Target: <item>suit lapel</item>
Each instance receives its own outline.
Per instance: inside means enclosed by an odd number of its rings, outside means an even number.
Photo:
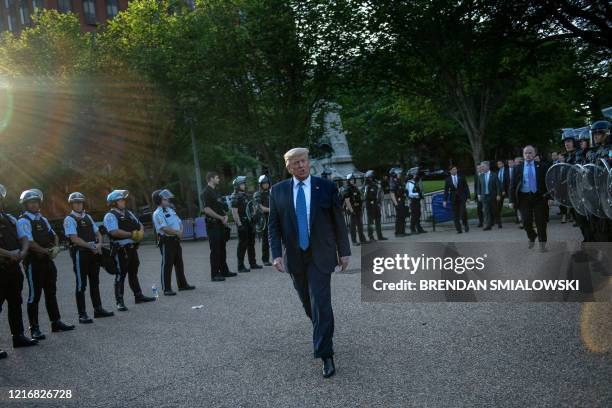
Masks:
[[[290,180],[290,182],[286,183],[287,187],[286,192],[288,198],[290,211],[289,209],[289,211],[292,224],[297,235],[298,230],[297,225],[297,215],[295,210],[293,192],[293,185],[294,183],[293,176]]]
[[[311,229],[312,227],[313,221],[315,217],[318,206],[319,192],[320,187],[318,183],[318,179],[311,175],[311,183],[310,206],[310,212],[309,225]]]

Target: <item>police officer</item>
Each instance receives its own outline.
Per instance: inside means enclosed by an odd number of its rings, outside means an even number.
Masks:
[[[20,264],[27,254],[29,245],[29,237],[24,233],[18,234],[17,221],[14,217],[4,211],[4,202],[6,198],[7,192],[4,186],[0,184],[0,312],[5,299],[8,305],[8,319],[13,341],[13,347],[17,348],[37,345],[38,341],[24,336],[24,330],[21,306],[22,302],[21,293],[23,285],[23,276]],[[0,359],[8,356],[6,351],[0,350]]]
[[[356,246],[367,243],[363,230],[363,223],[362,219],[363,215],[363,200],[362,193],[356,185],[356,177],[351,173],[347,175],[347,185],[344,190],[343,201],[350,218],[350,231],[352,244]],[[357,232],[359,235],[359,242],[357,242]]]
[[[258,180],[259,186],[259,190],[255,193],[253,198],[263,213],[267,221],[269,214],[269,206],[270,192],[269,192],[271,185],[269,177],[266,175],[261,175]],[[268,227],[266,221],[266,228],[261,232],[262,242],[262,261],[264,266],[272,266],[269,259],[270,253],[268,235]]]
[[[202,196],[203,200],[206,225],[210,248],[211,280],[214,282],[224,281],[226,277],[236,276],[236,273],[230,272],[226,260],[226,245],[229,227],[227,226],[228,218],[226,214],[227,208],[222,196],[217,189],[220,182],[220,178],[217,172],[208,172],[206,176],[207,184]]]
[[[254,226],[247,215],[247,205],[250,198],[246,191],[246,176],[237,176],[233,181],[234,192],[231,197],[232,214],[238,230],[239,240],[237,249],[238,271],[245,273],[251,271],[244,264],[244,257],[246,252],[248,252],[248,258],[251,269],[261,269],[263,266],[256,264],[255,245],[255,231]]]
[[[421,182],[420,181],[421,177],[418,172],[416,176],[410,175],[408,177],[407,188],[407,192],[410,203],[411,222],[410,223],[412,233],[427,233],[422,227],[420,223],[421,215],[421,201],[423,198]]]
[[[560,162],[563,162],[572,165],[576,163],[576,143],[577,145],[574,129],[563,129],[562,136],[562,142],[566,151],[561,155]],[[567,223],[567,214],[569,213],[571,217],[575,217],[573,210],[568,210],[567,206],[560,205],[560,211],[562,218],[561,223]]]
[[[86,324],[93,323],[93,319],[89,317],[86,311],[85,294],[88,279],[90,286],[90,295],[94,311],[94,318],[101,318],[113,316],[113,312],[107,311],[103,308],[100,295],[99,284],[100,258],[102,254],[102,236],[91,216],[84,211],[85,196],[79,192],[72,192],[68,198],[68,202],[71,207],[72,211],[64,220],[64,233],[70,240],[70,254],[76,279],[76,300],[79,317],[79,323]]]
[[[171,281],[172,269],[175,268],[177,285],[179,291],[195,289],[195,286],[189,285],[186,280],[182,255],[181,240],[183,236],[183,225],[181,220],[172,207],[170,201],[174,196],[168,189],[157,190],[152,193],[152,201],[157,207],[152,216],[154,227],[158,236],[158,245],[162,256],[161,263],[161,286],[165,296],[172,296],[177,294],[172,290]]]
[[[610,139],[610,130],[612,126],[609,121],[603,120],[594,122],[591,126],[591,133],[593,140],[594,148],[587,153],[587,161],[599,166],[603,166],[602,160],[606,162],[608,166],[612,165],[612,142]],[[612,234],[612,226],[610,220],[606,218],[599,218],[594,216],[590,217],[593,241],[598,242],[609,242]]]
[[[374,179],[374,170],[368,170],[365,174],[364,196],[365,196],[366,209],[368,220],[368,235],[370,240],[374,241],[374,224],[375,226],[378,240],[388,240],[382,235],[381,222],[381,202],[382,193],[379,186]]]
[[[107,197],[107,203],[111,206],[110,211],[104,216],[104,225],[111,240],[111,251],[118,266],[118,273],[115,278],[115,295],[118,311],[127,311],[124,301],[124,285],[126,276],[135,297],[135,303],[139,303],[155,301],[154,297],[144,296],[138,278],[139,261],[138,252],[138,245],[144,236],[144,227],[133,213],[126,209],[126,200],[129,195],[128,190],[114,190]]]
[[[29,287],[29,293],[27,309],[29,319],[32,338],[39,340],[45,339],[45,335],[41,333],[38,321],[38,306],[43,289],[45,294],[45,302],[53,333],[73,330],[75,326],[62,323],[56,296],[57,269],[53,260],[60,252],[58,237],[51,227],[47,219],[41,215],[40,208],[43,200],[42,193],[38,190],[27,190],[21,193],[20,202],[25,210],[18,221],[17,227],[30,238],[29,252],[24,261],[27,272]]]
[[[405,233],[406,211],[406,190],[401,178],[401,169],[397,168],[392,168],[389,172],[389,182],[390,196],[395,209],[395,237],[403,237],[408,235]]]
[[[575,152],[575,164],[584,164],[586,160],[586,155],[590,149],[590,133],[587,129],[581,128],[574,130],[574,135],[577,139],[579,144]]]

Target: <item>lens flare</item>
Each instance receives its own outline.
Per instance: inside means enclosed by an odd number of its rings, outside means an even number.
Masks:
[[[0,78],[0,133],[3,133],[8,126],[13,113],[13,96],[9,84],[4,81]]]

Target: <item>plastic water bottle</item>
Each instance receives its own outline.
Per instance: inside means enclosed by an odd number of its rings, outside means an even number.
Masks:
[[[156,285],[155,284],[152,286],[152,290],[153,298],[154,296],[157,300],[159,297],[159,291]]]

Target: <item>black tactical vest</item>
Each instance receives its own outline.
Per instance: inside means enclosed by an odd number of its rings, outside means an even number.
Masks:
[[[361,192],[357,186],[353,185],[349,185],[346,190],[345,198],[349,198],[350,203],[352,208],[357,210],[361,209],[362,205],[362,197]]]
[[[77,224],[77,236],[86,242],[96,242],[96,235],[94,231],[93,224],[90,218],[84,214],[80,219],[73,214],[68,215],[75,220]]]
[[[16,250],[21,248],[17,234],[17,228],[15,223],[8,217],[4,213],[0,212],[0,248],[10,251]]]
[[[119,210],[115,209],[111,209],[111,213],[117,218],[118,222],[118,229],[128,232],[132,232],[140,229],[140,224],[135,220],[132,217],[127,210],[124,213]],[[111,236],[111,240],[114,241],[119,240],[112,237]]]
[[[41,218],[37,220],[33,220],[24,214],[21,218],[25,218],[31,225],[33,241],[43,248],[49,248],[53,246],[54,240],[54,236],[49,230],[47,225],[45,221]]]

